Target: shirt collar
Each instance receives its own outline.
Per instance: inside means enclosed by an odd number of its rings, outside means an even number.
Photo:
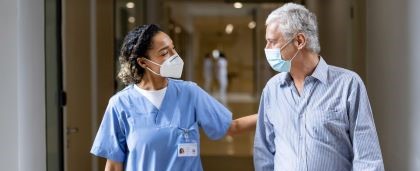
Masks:
[[[317,79],[323,83],[324,84],[328,83],[327,82],[328,76],[328,65],[325,60],[321,57],[314,71],[311,76]]]
[[[285,72],[283,73],[279,73],[281,74],[280,77],[279,82],[281,86],[282,86],[292,81],[291,77],[289,72]]]
[[[328,83],[327,82],[328,76],[328,65],[325,60],[321,57],[314,71],[311,76],[317,79],[323,83],[324,84]],[[287,83],[291,82],[292,80],[290,73],[286,72],[288,73],[281,73],[279,81],[280,85],[284,85]]]

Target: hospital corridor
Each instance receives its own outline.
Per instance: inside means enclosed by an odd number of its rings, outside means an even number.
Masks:
[[[117,92],[127,92],[131,87],[140,85],[140,81],[130,80],[137,85],[125,85],[120,78],[124,67],[123,62],[127,62],[127,73],[137,71],[133,67],[143,67],[141,78],[166,77],[164,67],[171,72],[179,71],[179,78],[169,74],[165,92],[157,105],[146,96],[153,111],[169,111],[186,115],[185,111],[199,111],[193,118],[200,120],[206,112],[217,112],[217,116],[205,116],[202,122],[198,121],[193,122],[199,129],[195,146],[191,146],[186,128],[173,128],[180,132],[187,143],[175,145],[165,139],[161,143],[176,148],[178,157],[198,152],[198,166],[207,171],[253,171],[258,169],[254,163],[254,143],[256,134],[256,126],[235,135],[228,134],[224,124],[231,111],[233,120],[264,111],[261,106],[267,98],[262,97],[268,81],[279,73],[267,60],[268,30],[266,21],[271,12],[289,2],[302,5],[316,15],[320,50],[319,56],[328,64],[350,70],[357,74],[366,87],[368,101],[363,101],[371,110],[377,133],[385,171],[420,171],[420,137],[418,133],[420,118],[420,53],[420,1],[416,0],[238,0],[0,0],[0,74],[2,82],[0,89],[0,171],[104,171],[108,159],[91,154],[97,133],[104,130],[100,125],[115,121],[122,125],[136,123],[149,124],[143,119],[149,116],[136,116],[125,121],[118,116],[107,117],[106,112],[118,110],[109,105],[115,103]],[[156,41],[154,36],[163,32],[171,46],[164,47],[175,53],[168,58],[178,60],[178,66],[166,66],[171,62],[156,63],[139,55],[133,60],[133,54],[139,54],[143,47],[148,51],[160,44],[145,46],[140,43]],[[126,142],[116,135],[101,132],[101,136],[127,144],[123,148],[134,148],[131,141]],[[145,166],[163,163],[147,157],[140,162]],[[186,86],[176,80],[191,81],[191,95],[179,85]],[[130,34],[138,34],[145,37],[136,38],[132,47],[128,47]],[[139,113],[147,113],[146,106],[128,109]],[[143,36],[155,26],[156,33],[151,37]],[[144,134],[138,133],[152,139],[160,138],[152,133]],[[112,125],[109,129],[125,132],[122,127]],[[132,61],[124,61],[125,50],[131,53],[127,58]],[[180,95],[169,99],[175,92],[181,89]],[[156,128],[161,134],[165,128],[173,125]],[[185,117],[181,116],[180,123],[190,121]],[[152,149],[153,144],[144,147],[146,151]],[[154,72],[152,67],[160,68],[159,73]],[[190,166],[180,169],[187,171],[194,167]],[[168,119],[156,116],[155,121]],[[292,133],[274,132],[285,136]],[[294,151],[287,149],[275,149],[277,151]],[[188,105],[172,107],[184,102]],[[160,154],[152,152],[151,156]]]

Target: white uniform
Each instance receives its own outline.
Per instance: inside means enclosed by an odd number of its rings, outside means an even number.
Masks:
[[[219,83],[219,87],[220,99],[223,104],[226,105],[227,103],[226,91],[228,83],[228,79],[227,77],[228,71],[227,66],[228,64],[226,59],[224,58],[218,58],[217,63],[217,70],[218,68],[217,78]]]
[[[204,61],[204,69],[203,73],[204,77],[204,89],[208,92],[212,91],[211,90],[211,86],[213,77],[213,62],[211,58],[205,58]]]

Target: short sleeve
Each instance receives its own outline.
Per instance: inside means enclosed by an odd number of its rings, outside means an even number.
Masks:
[[[118,114],[114,100],[111,99],[108,105],[104,115],[92,147],[90,152],[97,156],[106,158],[114,161],[123,163],[125,161],[127,149],[126,142],[126,137],[123,130],[123,126],[119,119]]]
[[[200,127],[202,127],[205,133],[210,139],[215,140],[222,138],[227,132],[230,125],[232,121],[232,115],[230,111],[224,106],[195,84],[193,84],[193,90],[196,95],[195,106],[195,111],[197,118],[198,123]]]

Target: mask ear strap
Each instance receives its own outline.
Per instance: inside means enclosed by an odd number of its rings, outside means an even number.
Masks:
[[[161,74],[159,74],[152,70],[148,67],[145,68],[148,69],[148,70],[156,75],[161,76]]]
[[[143,57],[143,59],[144,59],[156,65],[161,66],[161,64],[159,64],[153,61]]]
[[[280,46],[280,50],[281,50],[289,44],[291,43],[294,38],[293,38],[289,40],[288,40],[286,44],[284,44],[281,48]]]
[[[148,67],[146,65],[146,69],[150,71],[151,72],[156,75],[161,76],[159,73],[157,73]],[[157,65],[161,67],[161,65],[156,63],[157,62],[155,62],[143,57],[143,59],[144,59],[152,63],[153,64]]]
[[[296,57],[300,50],[299,48],[298,50],[294,56],[290,61],[291,61]]]

